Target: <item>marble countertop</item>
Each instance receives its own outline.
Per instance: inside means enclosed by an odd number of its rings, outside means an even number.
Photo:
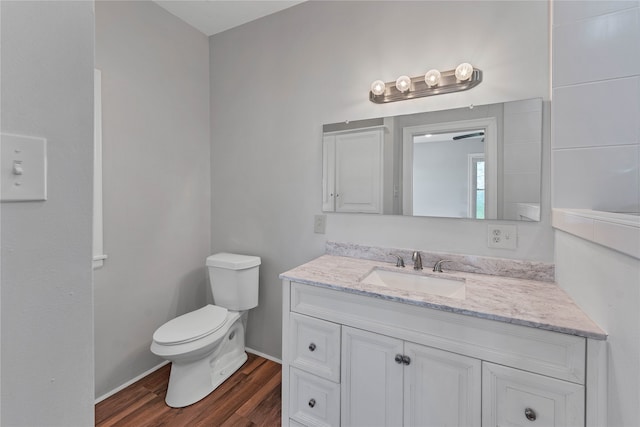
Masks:
[[[464,279],[466,284],[466,298],[456,299],[413,291],[405,291],[360,282],[374,267],[390,270],[401,270],[410,274],[415,272],[410,265],[404,268],[395,267],[394,263],[332,255],[324,255],[281,274],[280,278],[310,285],[317,286],[434,309],[573,335],[601,340],[606,340],[607,334],[592,321],[561,288],[554,283],[525,279],[521,279],[447,270],[443,273],[433,273],[427,268],[418,274]]]

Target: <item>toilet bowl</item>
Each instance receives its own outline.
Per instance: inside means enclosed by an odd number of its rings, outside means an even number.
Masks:
[[[257,306],[258,272],[259,258],[223,253],[207,257],[214,302],[222,301],[226,307],[210,304],[171,320],[158,328],[153,335],[151,352],[172,362],[168,388],[165,401],[169,406],[178,408],[190,405],[207,396],[235,372],[247,359],[244,342],[248,309]],[[218,270],[224,270],[222,275]]]

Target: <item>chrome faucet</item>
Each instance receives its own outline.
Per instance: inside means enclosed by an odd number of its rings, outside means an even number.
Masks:
[[[414,270],[422,270],[423,268],[422,264],[422,260],[419,252],[418,251],[414,251],[412,257],[412,261],[414,261]]]
[[[402,256],[395,254],[391,254],[397,258],[396,263],[396,267],[399,267],[404,268],[405,266],[404,260],[402,257]]]
[[[452,261],[442,259],[436,262],[433,268],[433,272],[443,272],[442,268],[442,264],[447,262],[451,262]]]

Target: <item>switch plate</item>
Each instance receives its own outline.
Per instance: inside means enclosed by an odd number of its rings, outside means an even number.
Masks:
[[[325,234],[326,226],[326,215],[315,215],[314,218],[314,233],[321,234]]]
[[[488,225],[488,247],[493,248],[516,250],[517,246],[517,227],[514,225]]]
[[[13,201],[42,201],[47,199],[47,189],[46,182],[47,172],[46,149],[46,139],[42,138],[20,135],[16,135],[1,133],[0,138],[0,200],[4,202]]]

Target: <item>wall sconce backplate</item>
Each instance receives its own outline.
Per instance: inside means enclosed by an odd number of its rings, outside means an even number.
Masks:
[[[395,81],[385,83],[385,90],[383,94],[377,96],[370,91],[369,96],[370,101],[379,104],[443,94],[468,90],[476,86],[482,82],[482,71],[478,69],[474,68],[471,76],[468,80],[460,81],[455,77],[455,70],[441,72],[441,80],[439,85],[431,87],[427,86],[424,80],[424,76],[415,77],[411,78],[411,86],[409,90],[405,92],[400,92],[395,86]]]

